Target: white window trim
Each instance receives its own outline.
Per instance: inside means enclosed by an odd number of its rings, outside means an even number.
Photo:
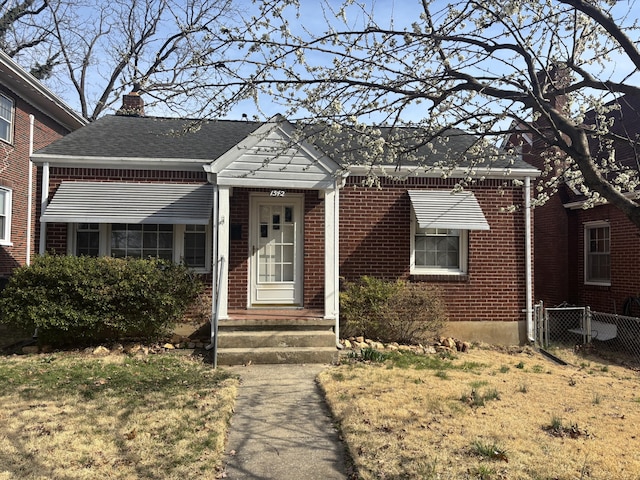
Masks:
[[[176,263],[184,261],[184,238],[186,226],[185,224],[180,224],[178,225],[174,225],[174,252],[173,256]],[[211,270],[211,257],[210,252],[212,252],[212,237],[211,233],[212,229],[208,225],[205,229],[206,236],[205,247],[205,268],[200,267],[192,268],[193,271],[197,273],[209,273]]]
[[[415,259],[415,243],[417,219],[414,212],[412,210],[411,219],[411,227],[410,231],[411,243],[410,274],[417,275],[438,275],[463,276],[467,274],[468,270],[468,246],[469,230],[460,230],[459,260],[460,268],[456,269],[446,268],[416,266]]]
[[[12,190],[8,188],[4,187],[0,187],[0,191],[5,194],[5,204],[6,212],[4,212],[6,221],[4,231],[0,233],[0,245],[5,246],[13,246],[11,239],[12,207]]]
[[[173,262],[178,263],[182,262],[184,251],[184,237],[185,225],[175,224],[173,230],[174,235],[173,242]],[[111,256],[111,224],[104,224],[100,223],[100,235],[99,256]],[[212,251],[211,244],[212,239],[211,228],[206,228],[205,264],[205,268],[191,268],[196,273],[210,273],[211,269],[211,257],[210,252]],[[78,223],[68,224],[68,246],[67,251],[68,255],[75,255],[76,250],[77,228]]]
[[[0,97],[1,97],[7,100],[11,103],[11,118],[7,121],[9,121],[9,138],[7,139],[0,137],[0,140],[9,144],[13,144],[14,138],[15,113],[15,101],[11,98],[5,95],[0,93]]]
[[[600,286],[611,286],[611,268],[609,273],[610,275],[609,281],[594,281],[588,279],[588,266],[589,244],[589,231],[593,229],[605,227],[609,227],[609,257],[611,260],[611,227],[609,221],[594,221],[592,222],[585,222],[583,225],[584,231],[583,236],[584,240],[583,257],[584,283],[585,285]]]

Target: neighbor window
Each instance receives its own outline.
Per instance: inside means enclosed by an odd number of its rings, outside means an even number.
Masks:
[[[5,245],[10,244],[11,210],[12,206],[11,204],[12,192],[10,189],[0,188],[0,244]]]
[[[4,95],[0,95],[0,139],[11,144],[13,135],[13,118],[14,104],[12,100]]]
[[[585,225],[585,283],[605,285],[610,285],[611,281],[611,277],[610,240],[610,228],[608,223],[599,222]]]
[[[413,263],[412,267],[413,273],[436,274],[461,274],[466,273],[466,253],[468,232],[463,230],[436,228],[420,228],[416,223],[414,227],[415,233],[413,237]]]

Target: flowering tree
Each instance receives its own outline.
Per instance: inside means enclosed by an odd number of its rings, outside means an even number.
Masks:
[[[623,144],[636,154],[639,129],[619,128],[625,119],[621,114],[619,97],[640,95],[638,84],[640,64],[637,23],[632,14],[633,4],[601,0],[460,0],[449,3],[433,0],[418,0],[380,4],[350,0],[337,7],[331,0],[309,9],[303,2],[274,0],[263,2],[244,26],[219,32],[220,39],[236,44],[241,55],[227,55],[217,68],[227,76],[213,87],[225,86],[242,97],[251,94],[259,106],[264,97],[281,104],[287,118],[314,122],[323,135],[339,139],[342,152],[351,162],[378,165],[400,162],[418,168],[451,169],[461,165],[467,166],[466,182],[472,182],[478,166],[490,167],[491,162],[504,161],[532,143],[546,151],[545,175],[538,186],[540,202],[563,180],[595,202],[605,198],[624,212],[636,225],[640,226],[640,207],[630,194],[638,186],[638,162],[621,162],[613,150]],[[457,129],[475,134],[479,140],[461,153],[447,150],[446,134]],[[425,150],[446,155],[436,164],[424,164]],[[512,139],[511,147],[504,148],[504,138]],[[381,130],[366,125],[387,125]]]

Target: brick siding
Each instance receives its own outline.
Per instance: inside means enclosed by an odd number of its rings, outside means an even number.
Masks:
[[[410,232],[411,210],[407,189],[451,189],[455,183],[448,180],[414,178],[401,183],[383,179],[381,188],[360,186],[362,178],[351,177],[340,193],[340,276],[347,280],[354,280],[364,275],[390,279],[407,279],[441,287],[451,321],[516,321],[524,319],[525,293],[524,216],[521,210],[511,213],[501,213],[500,208],[522,204],[522,187],[503,186],[503,181],[489,180],[478,183],[472,189],[490,225],[490,231],[471,231],[469,237],[468,274],[462,277],[429,276],[411,277],[410,272]],[[289,194],[304,194],[304,292],[303,307],[322,310],[324,304],[324,202],[317,191],[287,190]],[[249,211],[251,192],[269,193],[269,189],[236,188],[230,198],[230,227],[232,231],[229,259],[229,309],[244,309],[248,302]],[[53,193],[62,180],[127,181],[200,183],[206,181],[205,173],[67,168],[51,168],[49,192]],[[67,252],[67,224],[48,224],[47,249],[59,253]]]
[[[63,136],[68,131],[27,103],[0,86],[0,92],[13,100],[15,109],[13,145],[0,141],[0,186],[12,188],[11,246],[0,246],[0,276],[7,276],[17,267],[25,264],[27,260],[27,223],[28,199],[30,115],[34,115],[34,150],[42,148]],[[33,178],[31,232],[32,241],[29,247],[31,256],[35,255],[37,251],[39,226],[38,220],[40,215],[39,202],[40,195],[36,186],[37,172],[35,167],[32,167]]]
[[[490,226],[490,231],[471,231],[469,235],[468,274],[463,277],[428,276],[412,277],[410,273],[410,238],[411,204],[407,193],[407,189],[451,189],[455,183],[451,180],[416,178],[401,182],[383,180],[380,188],[361,188],[362,178],[349,177],[347,185],[340,193],[340,275],[347,280],[354,280],[363,275],[389,279],[406,279],[438,286],[442,289],[451,321],[515,321],[524,319],[525,295],[525,228],[522,210],[511,213],[501,213],[500,208],[523,204],[522,188],[504,187],[501,181],[487,180],[472,188]]]
[[[570,264],[570,282],[573,286],[568,301],[573,304],[590,306],[594,310],[619,314],[623,313],[623,304],[627,298],[640,296],[640,230],[627,219],[628,218],[612,205],[604,205],[586,210],[570,210],[571,237],[574,242],[572,246],[573,253]],[[601,221],[607,220],[610,225],[611,279],[611,286],[586,285],[584,281],[585,248],[584,243],[584,224],[588,222]],[[640,314],[636,307],[635,315]]]

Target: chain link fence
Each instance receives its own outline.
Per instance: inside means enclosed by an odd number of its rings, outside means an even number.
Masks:
[[[557,347],[579,349],[585,347],[604,352],[622,362],[632,362],[640,365],[640,318],[631,316],[612,314],[593,311],[588,307],[565,306],[546,308],[540,302],[535,309],[535,337],[537,345],[546,349]]]

